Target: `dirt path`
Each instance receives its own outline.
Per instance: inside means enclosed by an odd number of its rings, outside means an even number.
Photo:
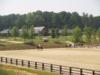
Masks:
[[[43,51],[35,49],[31,50],[22,50],[18,51],[20,50],[10,51],[0,51],[0,56],[4,56],[9,57],[17,58],[29,60],[42,62],[55,64],[69,66],[77,67],[86,68],[100,70],[100,49],[98,48],[99,49],[93,48],[55,48],[53,49],[44,49]]]

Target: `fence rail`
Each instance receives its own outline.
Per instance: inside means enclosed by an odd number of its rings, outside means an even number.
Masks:
[[[39,62],[32,61],[20,59],[17,59],[5,57],[0,57],[0,63],[9,64],[13,64],[13,65],[25,67],[34,69],[43,70],[51,72],[55,72],[60,74],[61,75],[100,75],[100,71],[93,70],[89,69],[86,69],[74,67],[65,66],[52,64]]]

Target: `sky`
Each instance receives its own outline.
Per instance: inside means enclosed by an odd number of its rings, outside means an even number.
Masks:
[[[78,12],[81,16],[83,12],[90,14],[93,14],[95,16],[100,16],[100,0],[0,0],[0,15],[3,15],[14,14],[12,13],[17,14],[23,14],[36,11],[38,10],[45,11],[50,11],[59,12],[63,11],[70,12]]]

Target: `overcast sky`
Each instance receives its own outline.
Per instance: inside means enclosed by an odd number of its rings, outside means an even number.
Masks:
[[[82,14],[84,12],[90,14],[94,14],[92,15],[97,16],[99,15],[100,17],[100,0],[0,0],[0,15],[6,15],[14,13],[16,14],[18,13],[22,14],[35,11],[37,10],[46,11],[51,11],[58,12],[62,11],[73,12],[75,11],[79,13],[80,14]]]

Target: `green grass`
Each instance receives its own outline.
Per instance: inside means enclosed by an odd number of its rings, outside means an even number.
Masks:
[[[65,43],[65,41],[70,40],[71,38],[70,38],[71,36],[60,36],[56,38],[53,38],[51,36],[48,36],[48,39],[49,40],[48,43],[52,44],[55,43],[55,41],[59,41],[60,43]],[[38,43],[43,43],[43,38],[44,38],[43,36],[36,36],[35,39],[33,39],[34,43],[38,44]],[[19,37],[14,38],[14,37],[7,37],[5,38],[5,37],[3,39],[6,39],[10,41],[23,41],[23,39]],[[2,39],[2,38],[1,38]]]
[[[52,38],[51,36],[48,36],[48,42],[44,42],[43,38],[45,37],[43,36],[36,36],[33,40],[33,45],[26,44],[20,43],[15,43],[4,41],[0,41],[0,50],[13,50],[18,49],[16,50],[23,49],[32,49],[36,48],[36,45],[41,44],[42,44],[44,48],[56,48],[61,47],[59,48],[64,47],[66,46],[66,41],[69,41],[67,40],[72,41],[73,41],[73,37],[71,36],[60,36],[56,38]],[[7,38],[3,38],[10,41],[17,41],[22,42],[20,41],[24,42],[22,38],[18,37],[17,36],[15,40],[14,37],[5,37]],[[2,39],[2,38],[1,37],[1,39]]]
[[[40,75],[59,75],[56,73],[54,73],[42,71],[29,69],[25,68],[21,68],[13,66],[5,65],[0,65],[0,75],[16,75],[16,74],[13,70],[16,70],[25,71],[29,73]],[[5,69],[13,69],[11,70],[13,71],[8,71]]]
[[[2,68],[6,66],[3,65],[0,65],[0,75],[16,75],[14,72],[5,70]]]
[[[16,75],[14,72],[10,71],[0,70],[0,75]]]
[[[56,73],[47,72],[43,71],[40,71],[28,69],[23,69],[28,72],[37,74],[38,75],[59,75]]]
[[[48,43],[52,44],[56,42],[54,41],[59,41],[61,43],[65,43],[66,39],[67,41],[67,36],[60,36],[56,38],[52,38],[51,36],[48,36]],[[43,43],[43,36],[37,36],[34,40],[35,43]]]

